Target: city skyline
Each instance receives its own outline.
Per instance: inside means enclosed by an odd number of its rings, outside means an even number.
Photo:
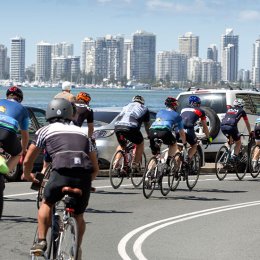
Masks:
[[[24,1],[10,0],[0,4],[3,11],[1,19],[0,43],[5,45],[8,49],[8,55],[10,56],[11,37],[21,36],[26,39],[26,67],[36,62],[36,45],[43,40],[52,44],[60,42],[66,42],[74,44],[74,55],[81,56],[81,43],[85,37],[102,37],[108,34],[114,35],[124,35],[125,39],[130,39],[137,30],[143,30],[156,34],[156,52],[172,50],[178,51],[178,37],[189,31],[199,37],[199,54],[200,58],[206,58],[208,46],[215,43],[220,51],[221,35],[225,33],[226,28],[233,28],[235,34],[239,36],[239,69],[252,69],[252,61],[253,45],[260,33],[257,23],[260,19],[260,6],[255,1],[247,0],[242,3],[232,0],[223,1],[219,0],[206,1],[198,0],[175,1],[159,0],[48,0],[30,0]]]

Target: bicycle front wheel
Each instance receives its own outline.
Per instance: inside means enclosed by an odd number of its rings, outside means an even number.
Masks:
[[[187,187],[191,190],[194,188],[198,181],[200,173],[200,158],[198,152],[196,152],[189,163],[188,172],[186,180]]]
[[[116,152],[115,153],[112,158],[110,165],[109,174],[110,182],[113,188],[115,189],[119,188],[122,182],[124,177],[123,174],[124,160],[123,152],[120,150]]]
[[[222,179],[223,181],[228,172],[228,167],[227,167],[229,156],[228,152],[228,148],[226,146],[222,146],[217,153],[215,161],[215,169],[217,178],[221,181]]]
[[[58,254],[58,259],[62,260],[65,259],[74,259],[76,260],[78,255],[78,230],[77,223],[74,217],[69,217],[66,224],[64,225],[64,229],[61,235],[60,240]]]
[[[173,160],[172,158],[173,163],[171,163],[171,173],[172,171],[170,186],[171,191],[172,191],[176,190],[180,182],[181,176],[182,163],[181,154],[180,152],[177,152],[173,158]]]
[[[145,170],[146,164],[146,156],[144,152],[142,155],[142,156],[140,164],[140,172],[133,173],[135,172],[131,171],[131,181],[133,185],[135,188],[139,187],[142,183]]]
[[[249,163],[250,162],[249,166],[250,170],[250,173],[253,178],[255,178],[259,175],[260,171],[260,165],[259,156],[257,156],[258,159],[257,160],[253,159],[255,154],[258,154],[260,151],[260,146],[258,145],[254,145],[252,149],[250,155],[250,159]]]
[[[155,188],[156,182],[157,163],[157,159],[154,157],[152,157],[149,161],[146,168],[143,181],[143,193],[144,197],[148,199],[152,194]]]
[[[243,153],[238,155],[238,159],[236,163],[235,161],[235,171],[238,179],[241,180],[244,178],[247,172],[249,159],[248,158],[248,153],[246,152]]]

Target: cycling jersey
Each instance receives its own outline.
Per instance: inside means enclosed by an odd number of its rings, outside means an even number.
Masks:
[[[179,131],[180,130],[184,128],[183,127],[182,119],[179,113],[171,109],[162,109],[156,114],[156,118],[154,122],[152,124],[150,128],[151,129],[157,129],[166,130],[170,130],[170,131],[177,127]]]
[[[45,149],[50,156],[52,160],[52,168],[58,170],[63,169],[67,169],[80,168],[85,169],[87,173],[92,173],[92,165],[88,156],[88,153],[94,151],[94,147],[88,137],[80,127],[73,125],[57,122],[43,127],[36,132],[36,138],[34,142],[37,147]]]
[[[118,120],[115,124],[115,128],[117,129],[124,128],[136,128],[140,129],[142,124],[142,122],[149,122],[150,120],[150,115],[149,111],[147,107],[137,102],[133,102],[124,107],[119,115]]]
[[[223,119],[222,118],[221,126],[226,125],[232,126],[236,128],[239,121],[241,118],[242,116],[245,121],[248,120],[247,115],[243,108],[239,107],[230,107],[227,111]]]
[[[199,119],[204,120],[206,120],[206,116],[204,110],[198,107],[188,107],[181,110],[181,115],[183,122],[184,127],[185,129],[189,128],[193,128],[196,123]]]
[[[9,131],[17,133],[19,128],[22,130],[28,130],[29,126],[29,115],[27,109],[22,105],[20,103],[13,99],[0,99],[0,128],[3,128]]]
[[[76,106],[76,113],[74,118],[73,121],[74,124],[81,127],[85,119],[87,120],[87,123],[93,123],[93,110],[87,105],[83,103],[76,102],[75,104]]]
[[[65,91],[63,91],[59,93],[54,96],[54,98],[63,98],[71,102],[75,102],[76,99],[72,93]]]
[[[260,122],[259,117],[256,121],[254,129],[255,139],[256,141],[260,141]]]

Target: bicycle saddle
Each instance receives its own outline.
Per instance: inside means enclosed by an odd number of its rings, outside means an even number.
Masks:
[[[62,188],[62,193],[70,195],[82,196],[82,190],[78,188],[74,188],[67,186],[66,186]]]

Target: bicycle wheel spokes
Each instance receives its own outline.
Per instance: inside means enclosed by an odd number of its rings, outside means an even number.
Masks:
[[[123,170],[124,164],[124,159],[122,151],[117,151],[113,156],[113,157],[110,164],[109,174],[110,182],[113,188],[115,189],[119,188],[122,182],[124,177],[123,174],[124,168]]]
[[[186,178],[186,183],[189,190],[192,190],[195,186],[199,178],[200,172],[200,159],[198,153],[196,152],[189,163],[189,166],[187,170],[188,170]]]
[[[162,195],[165,196],[170,192],[171,188],[171,180],[170,175],[171,177],[171,171],[165,171],[165,170],[160,174],[162,174],[161,178],[160,179],[160,183],[161,181],[160,186]],[[165,169],[165,167],[163,168]]]
[[[219,150],[216,156],[215,165],[215,169],[217,178],[220,180],[224,180],[228,172],[228,158],[229,160],[228,148],[226,146],[222,146]]]
[[[235,162],[235,171],[238,179],[241,180],[243,179],[247,172],[248,166],[248,156],[247,152],[245,152],[243,153],[238,155],[237,162]]]
[[[178,154],[177,152],[172,160],[171,165],[170,186],[171,191],[172,191],[176,190],[179,184],[180,180],[180,176],[181,176],[180,172],[182,167],[181,155],[182,154],[178,152]]]
[[[67,223],[65,223],[63,233],[62,231],[59,247],[58,255],[58,259],[63,260],[75,260],[77,259],[78,251],[78,231],[77,224],[75,218],[71,217],[67,220]]]
[[[146,168],[143,181],[143,193],[144,197],[148,199],[151,195],[153,192],[155,188],[156,183],[155,178],[156,180],[157,163],[157,159],[154,157],[152,157],[149,161]]]
[[[255,178],[259,175],[260,171],[260,163],[259,159],[260,159],[259,155],[260,151],[260,147],[259,145],[255,145],[251,150],[250,157],[249,163],[250,161],[249,167],[250,173],[253,178]]]
[[[142,156],[139,169],[140,169],[140,172],[135,172],[131,171],[131,181],[134,187],[136,188],[140,186],[143,180],[143,178],[145,170],[146,164],[146,156],[144,152],[142,155]]]

